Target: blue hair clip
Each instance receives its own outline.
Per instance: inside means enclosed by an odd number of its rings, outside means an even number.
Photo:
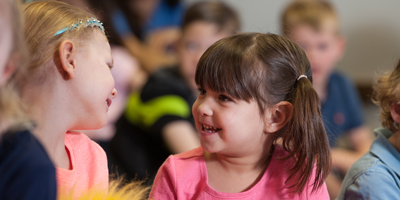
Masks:
[[[56,32],[53,36],[56,36],[61,34],[67,31],[75,29],[78,29],[81,24],[85,28],[89,26],[93,27],[97,26],[103,33],[105,33],[103,25],[100,21],[92,17],[88,19],[87,19],[85,23],[84,24],[82,19],[81,19],[76,23],[71,25],[71,26],[66,27]]]

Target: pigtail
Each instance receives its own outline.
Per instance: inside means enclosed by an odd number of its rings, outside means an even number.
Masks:
[[[311,81],[307,78],[300,78],[296,83],[289,99],[293,106],[293,115],[288,123],[283,136],[283,147],[290,154],[283,159],[295,159],[294,165],[288,170],[289,176],[287,180],[289,188],[294,188],[294,193],[301,193],[304,189],[309,187],[308,183],[312,177],[314,166],[315,168],[315,174],[312,192],[316,192],[323,184],[325,179],[330,172],[331,158],[328,139],[324,128],[321,116],[320,101],[317,93],[313,87]]]

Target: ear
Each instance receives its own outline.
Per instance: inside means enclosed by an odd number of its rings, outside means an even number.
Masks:
[[[55,63],[59,72],[63,78],[65,80],[69,80],[74,78],[75,77],[76,63],[75,57],[76,53],[76,47],[73,42],[69,40],[64,40],[60,45],[58,51],[58,58],[55,59]]]
[[[346,48],[346,40],[343,36],[339,35],[338,37],[337,35],[337,46],[338,44],[337,49],[338,47],[337,52],[337,56],[336,60],[338,61],[342,59],[344,55]]]
[[[283,101],[268,109],[270,111],[266,113],[266,122],[264,128],[264,132],[271,133],[275,132],[279,130],[285,126],[292,116],[293,111],[293,107],[292,104],[286,101]]]
[[[390,105],[390,109],[391,115],[393,119],[396,123],[400,124],[400,103],[398,102],[394,103],[392,103],[391,107]]]
[[[17,60],[16,56],[13,56],[13,54],[7,62],[4,69],[0,73],[2,73],[2,75],[0,75],[4,78],[0,80],[0,85],[2,85],[9,80],[9,79],[13,74],[16,69],[17,65]]]

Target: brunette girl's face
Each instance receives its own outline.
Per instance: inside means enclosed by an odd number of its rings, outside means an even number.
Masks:
[[[9,64],[12,48],[12,40],[13,42],[11,27],[6,17],[7,12],[6,14],[4,12],[0,14],[0,64],[0,86],[7,82],[7,80],[11,75],[13,73],[9,70],[13,70],[14,69],[9,67],[10,63]]]
[[[259,106],[255,100],[250,100],[249,102],[232,98],[229,94],[221,93],[205,88],[199,88],[200,93],[192,108],[192,112],[194,117],[197,129],[200,134],[202,148],[208,152],[228,154],[232,156],[238,156],[251,155],[254,153],[259,151],[264,146],[267,135],[264,130],[264,120],[259,111]]]
[[[74,77],[76,84],[76,91],[74,94],[74,98],[76,98],[77,102],[81,102],[78,112],[82,121],[75,129],[81,130],[90,129],[97,129],[103,127],[107,122],[107,112],[117,92],[114,86],[114,80],[111,74],[111,70],[113,63],[110,46],[104,34],[99,30],[94,30],[92,38],[81,42],[76,59],[76,77]]]

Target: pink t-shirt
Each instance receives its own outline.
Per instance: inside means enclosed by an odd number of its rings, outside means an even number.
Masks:
[[[105,152],[99,145],[88,138],[85,134],[78,132],[67,132],[65,135],[65,147],[69,155],[72,166],[71,170],[56,167],[56,174],[58,190],[59,195],[65,195],[70,194],[73,190],[73,196],[80,196],[82,192],[86,191],[94,186],[102,190],[107,190],[108,186],[108,177],[109,179],[108,171],[107,158]]]
[[[208,185],[208,179],[207,170],[202,147],[177,155],[171,155],[164,163],[159,170],[155,179],[150,195],[150,199],[211,199],[239,199],[243,200],[268,199],[307,199],[307,192],[303,192],[301,196],[292,194],[285,186],[285,182],[288,177],[286,172],[287,166],[291,165],[288,160],[278,160],[277,157],[282,157],[289,154],[280,146],[276,146],[270,163],[262,178],[250,189],[244,192],[236,193],[225,193],[216,191]],[[311,193],[312,188],[311,183],[308,192],[308,199],[319,199],[317,200],[330,199],[325,184],[315,192]]]

